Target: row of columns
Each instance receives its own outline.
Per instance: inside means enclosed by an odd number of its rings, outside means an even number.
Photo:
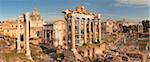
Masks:
[[[29,45],[29,29],[30,31],[29,26],[30,18],[29,13],[22,14],[24,15],[24,37],[25,35],[24,40],[24,46],[26,55],[29,59],[33,59],[31,57],[31,53]],[[19,41],[21,41],[20,38],[20,21],[18,16],[17,22],[18,21],[17,25],[18,23],[17,32],[18,30],[17,40],[17,53],[20,53],[21,49],[21,45],[20,47],[21,42]]]
[[[99,19],[91,19],[93,20],[82,18],[84,30],[84,36],[83,34],[84,38],[84,43],[88,43],[88,42],[89,41],[89,43],[95,42],[97,42],[97,38],[99,38],[100,43],[101,41],[101,20]],[[68,29],[69,23],[71,23],[71,43],[72,47],[71,45],[72,49],[73,49],[77,48],[75,47],[76,45],[76,34],[78,34],[74,31],[76,31],[75,27],[77,23],[74,22],[78,21],[78,26],[77,24],[78,28],[79,33],[78,31],[79,42],[83,41],[81,39],[81,34],[82,36],[81,31],[81,27],[82,23],[80,19],[78,18],[76,18],[72,16],[73,17],[68,17],[66,24],[66,30],[67,28],[66,33],[66,46],[68,46],[68,42],[69,38],[68,40],[69,34],[68,35],[69,31],[69,27]],[[89,34],[88,32],[89,36],[89,40],[88,39],[87,41],[87,28],[89,28]],[[92,31],[93,29],[93,34],[91,30],[91,29],[92,28],[93,28]],[[89,26],[90,27],[87,27],[87,23]],[[92,36],[93,35],[93,42],[92,40]],[[92,27],[91,27],[91,21],[92,23]],[[68,21],[72,20],[71,21],[71,22]],[[90,23],[87,22],[88,20],[89,22]],[[96,29],[98,28],[98,30]],[[98,35],[97,34],[98,31]],[[98,27],[97,26],[98,24]]]

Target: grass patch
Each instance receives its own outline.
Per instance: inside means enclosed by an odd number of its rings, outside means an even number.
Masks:
[[[27,58],[24,53],[20,53],[18,54],[14,51],[10,52],[12,53],[0,53],[1,57],[3,57],[4,60],[6,60],[6,62],[11,62],[16,60],[17,59],[21,61],[22,62],[32,62],[28,59]]]

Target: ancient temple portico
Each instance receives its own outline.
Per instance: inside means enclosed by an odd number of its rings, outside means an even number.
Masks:
[[[80,5],[77,9],[76,7],[76,10],[66,10],[62,12],[65,14],[66,24],[66,31],[67,35],[66,38],[67,38],[66,40],[68,44],[71,44],[70,48],[75,49],[77,45],[78,46],[83,46],[81,45],[89,43],[91,44],[95,42],[101,42],[101,21],[100,16],[101,15],[88,12],[82,5],[80,8]]]

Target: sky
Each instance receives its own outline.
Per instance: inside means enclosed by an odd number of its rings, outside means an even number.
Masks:
[[[121,20],[124,18],[128,20],[129,21],[140,21],[144,19],[150,19],[150,1],[148,0],[0,0],[0,19],[1,21],[15,19],[20,15],[26,12],[30,12],[31,13],[33,9],[34,8],[36,7],[45,21],[50,21],[54,20],[63,19],[64,14],[61,12],[66,9],[70,9],[74,10],[77,6],[85,6],[86,9],[91,12],[96,13],[100,13],[102,15],[102,19],[106,19]]]

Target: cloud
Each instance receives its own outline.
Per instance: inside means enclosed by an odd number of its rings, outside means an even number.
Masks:
[[[118,5],[122,6],[120,5],[125,6],[135,6],[146,7],[150,7],[150,1],[148,0],[115,0],[117,6]]]

